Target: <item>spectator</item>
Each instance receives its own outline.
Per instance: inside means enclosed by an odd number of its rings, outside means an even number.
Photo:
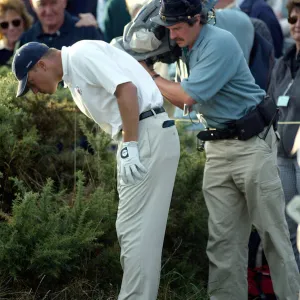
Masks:
[[[95,18],[95,9],[94,4],[96,0],[90,0],[87,2],[85,2],[77,0],[68,0],[66,9],[70,14],[79,18],[79,20],[76,25],[77,27],[86,26],[98,26],[97,22]],[[23,0],[29,13],[31,14],[34,19],[34,22],[38,20],[35,12],[32,7],[31,0]]]
[[[92,26],[75,27],[79,20],[77,17],[73,17],[65,10],[66,6],[66,0],[31,0],[32,6],[39,20],[33,25],[31,29],[24,33],[21,37],[20,46],[32,41],[40,42],[54,48],[60,49],[64,46],[70,46],[76,42],[84,39],[93,40],[100,40],[104,38],[101,31]]]
[[[270,31],[272,36],[275,53],[275,57],[277,58],[281,57],[283,48],[283,35],[281,27],[277,18],[274,12],[270,6],[263,0],[244,0],[240,5],[241,10],[248,14],[250,17],[259,19],[265,22],[268,27]]]
[[[4,65],[8,63],[13,53],[14,48],[16,43],[19,39],[21,35],[25,30],[29,29],[32,23],[32,18],[27,11],[24,3],[20,0],[0,0],[0,65]]]
[[[254,27],[255,31],[254,43],[252,48],[250,57],[249,66],[252,74],[255,79],[256,84],[258,84],[263,90],[267,91],[269,86],[272,70],[274,66],[275,62],[274,50],[274,46],[272,42],[272,37],[268,28],[264,22],[258,19],[254,18],[250,18]]]
[[[86,1],[80,0],[68,0],[67,3],[66,9],[71,15],[76,16],[83,13],[90,13],[94,15],[94,17],[96,17],[97,9],[97,0],[90,0]]]
[[[300,93],[300,79],[299,75],[300,57],[300,0],[290,0],[287,5],[288,9],[288,18],[290,25],[290,30],[291,36],[296,43],[287,51],[283,57],[278,60],[272,74],[269,92],[271,97],[276,101],[280,111],[280,121],[287,122],[299,121],[300,115],[300,105],[299,101]],[[278,124],[278,131],[281,137],[278,149],[278,164],[285,197],[286,204],[288,204],[295,195],[300,194],[300,169],[297,160],[296,154],[291,154],[294,142],[297,132],[299,126],[290,124]],[[287,215],[287,220],[289,228],[291,241],[299,270],[300,266],[299,254],[297,250],[296,241],[297,224]]]
[[[97,27],[98,27],[98,25],[103,33],[103,29],[99,26],[96,18],[98,13],[98,0],[80,1],[82,0],[69,0],[67,3],[66,11],[67,11],[72,15],[80,18],[76,25],[77,27],[88,26],[93,26]]]
[[[124,26],[131,21],[131,17],[128,11],[125,0],[109,0],[106,4],[104,15],[104,29],[105,41],[110,42],[113,38],[118,37],[123,35]]]
[[[273,39],[270,31],[266,24],[266,23],[259,19],[255,18],[250,18],[255,29],[255,33],[256,32],[266,39],[273,47],[274,49]]]

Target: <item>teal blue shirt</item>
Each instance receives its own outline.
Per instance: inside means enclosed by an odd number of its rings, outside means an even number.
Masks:
[[[248,66],[243,53],[237,41],[231,33],[222,29],[209,25],[204,25],[202,28],[198,38],[192,48],[183,59],[187,63],[189,70],[189,76],[180,83],[185,92],[197,102],[193,107],[196,111],[201,113],[207,121],[208,127],[217,128],[224,128],[226,122],[239,119],[255,108],[261,101],[266,93],[256,85]]]

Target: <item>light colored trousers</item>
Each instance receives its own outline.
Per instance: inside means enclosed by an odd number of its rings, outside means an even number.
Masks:
[[[141,163],[146,167],[148,171],[144,180],[134,185],[121,184],[118,177],[118,187],[119,199],[118,214],[116,224],[116,228],[119,242],[121,249],[121,263],[123,270],[123,277],[121,289],[118,300],[155,300],[157,296],[160,278],[162,248],[171,198],[180,154],[180,147],[178,133],[175,125],[167,128],[162,128],[163,121],[169,120],[167,113],[162,113],[142,120],[139,124],[139,150]],[[118,166],[119,164],[119,154],[121,142],[120,141],[117,157]]]
[[[261,238],[264,250],[270,269],[274,290],[278,300],[298,300],[299,282],[299,274],[292,249],[284,210],[285,206],[284,197],[277,167],[277,139],[272,127],[265,140],[256,136],[246,141],[241,141],[234,139],[213,141],[206,143],[206,153],[207,161],[205,166],[203,184],[203,191],[209,214],[208,226],[209,230],[209,238],[207,248],[207,253],[209,260],[209,292],[212,300],[248,300],[247,274],[248,252],[248,242],[252,223],[256,228]]]
[[[279,172],[285,197],[286,206],[291,200],[294,196],[300,194],[300,168],[296,158],[290,158],[282,157],[278,156],[278,162]],[[286,214],[286,218],[290,234],[290,239],[292,244],[295,257],[299,270],[300,268],[300,261],[299,252],[297,246],[297,230],[298,224]]]

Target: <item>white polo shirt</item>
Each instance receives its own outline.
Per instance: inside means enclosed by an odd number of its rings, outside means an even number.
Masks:
[[[137,61],[125,52],[114,47],[102,41],[98,41],[82,40],[69,47],[62,47],[63,82],[70,90],[73,98],[80,110],[86,115],[100,125],[100,127],[114,138],[119,132],[122,127],[122,122],[118,106],[117,100],[114,94],[118,85],[127,82],[132,82],[137,88],[139,108],[140,113],[156,107],[161,107],[163,103],[162,95],[151,77]]]

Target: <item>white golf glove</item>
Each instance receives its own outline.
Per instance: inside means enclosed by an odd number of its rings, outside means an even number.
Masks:
[[[130,142],[125,142],[122,144],[122,148],[120,152],[120,174],[121,178],[125,184],[129,183],[130,184],[134,184],[138,181],[143,179],[143,177],[144,177],[142,173],[146,173],[147,171],[145,167],[141,164],[139,157],[138,142],[132,141]]]

